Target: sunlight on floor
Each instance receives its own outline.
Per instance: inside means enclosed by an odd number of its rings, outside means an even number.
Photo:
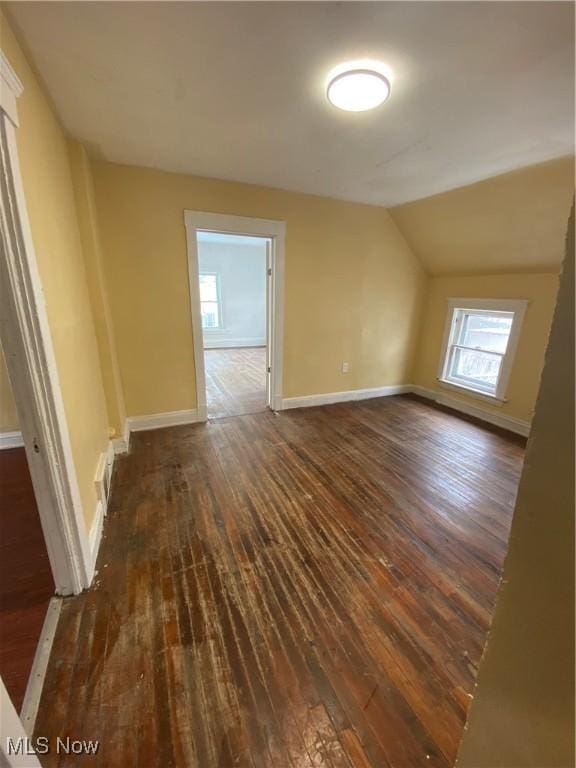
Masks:
[[[266,392],[266,347],[251,348],[209,349],[204,351],[206,379],[208,418],[216,418],[260,412],[267,409]]]

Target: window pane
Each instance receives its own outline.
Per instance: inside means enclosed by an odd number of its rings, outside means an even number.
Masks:
[[[202,302],[206,301],[217,302],[217,282],[216,275],[212,274],[200,274],[200,297]]]
[[[217,302],[208,301],[206,302],[201,302],[201,306],[202,328],[215,328],[219,327],[219,323],[218,306]]]
[[[502,359],[499,355],[474,350],[454,348],[449,373],[449,379],[456,379],[464,384],[493,393],[495,392]]]
[[[477,314],[466,312],[464,314],[462,330],[459,343],[465,346],[505,354],[513,320],[513,313],[501,314],[490,314],[486,312]]]

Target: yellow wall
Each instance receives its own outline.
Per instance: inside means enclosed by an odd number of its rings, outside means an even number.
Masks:
[[[418,348],[412,379],[414,384],[460,399],[476,406],[526,421],[530,421],[538,391],[540,378],[558,286],[558,277],[554,274],[518,274],[514,275],[492,275],[457,277],[438,277],[430,279],[422,320]],[[524,319],[507,393],[507,402],[499,406],[460,391],[445,387],[437,381],[447,310],[447,300],[451,297],[490,298],[515,298],[528,299],[529,303]]]
[[[574,157],[567,157],[523,169],[394,208],[391,213],[413,250],[431,274],[478,274],[530,272],[558,272],[564,255],[564,235],[574,191]]]
[[[122,435],[126,416],[123,391],[118,362],[112,321],[102,264],[102,254],[91,166],[85,148],[78,141],[68,140],[68,146],[81,238],[85,260],[92,311],[96,331],[103,382],[106,399],[110,435]]]
[[[3,351],[0,346],[0,433],[15,431],[19,431],[19,420],[8,374],[6,367]]]
[[[392,216],[385,209],[244,184],[89,161],[81,144],[67,141],[9,28],[2,22],[2,46],[24,84],[18,138],[25,187],[85,513],[89,520],[95,504],[94,473],[100,452],[104,451],[109,427],[120,433],[125,416],[195,408],[196,395],[183,210],[191,209],[284,220],[287,224],[284,362],[284,397],[411,383],[438,390],[436,379],[448,296],[526,298],[530,300],[506,402],[501,408],[482,401],[481,406],[528,421],[533,409],[556,290],[556,271],[572,185],[572,159],[560,159],[393,209]],[[432,272],[487,272],[490,267],[503,274],[427,278],[422,263]],[[350,373],[340,373],[343,360],[350,363]],[[513,264],[515,272],[502,273],[505,264]],[[541,274],[529,272],[546,263]],[[478,399],[457,395],[478,405]]]
[[[94,480],[98,459],[107,446],[108,424],[97,346],[79,229],[66,140],[60,125],[53,113],[36,78],[4,18],[0,17],[1,47],[25,88],[18,104],[20,125],[16,134],[26,200],[44,293],[82,503],[86,522],[90,524],[97,501]]]
[[[479,670],[478,682],[457,762],[459,768],[573,768],[575,758],[574,739],[574,606],[574,252],[574,217],[572,213],[567,246],[567,254],[538,399],[511,530],[509,548],[491,631]]]
[[[94,178],[106,273],[128,415],[137,415],[193,408],[196,404],[185,232],[183,220],[183,209],[201,210],[287,221],[284,365],[284,397],[407,383],[425,276],[419,261],[413,255],[385,209],[248,185],[99,162],[94,163]],[[344,359],[350,362],[350,373],[342,374],[339,367]]]

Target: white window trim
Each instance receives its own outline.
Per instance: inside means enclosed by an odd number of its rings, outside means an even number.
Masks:
[[[505,403],[508,386],[517,348],[525,312],[529,302],[525,299],[484,299],[459,297],[448,299],[448,303],[438,376],[438,381],[444,387],[465,392],[475,397],[499,404]],[[503,358],[497,383],[495,394],[491,394],[476,388],[458,384],[446,378],[447,374],[446,370],[448,362],[447,354],[452,331],[453,316],[455,310],[475,310],[512,312],[514,315],[506,352]]]
[[[221,282],[220,273],[213,271],[199,271],[199,279],[201,275],[208,275],[216,277],[216,289],[217,297],[216,301],[218,309],[218,325],[213,327],[205,328],[203,326],[203,331],[221,330],[225,330],[223,315],[223,308],[221,294]],[[205,303],[200,298],[200,304]]]

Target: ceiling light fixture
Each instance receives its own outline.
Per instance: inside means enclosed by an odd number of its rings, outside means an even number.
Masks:
[[[329,76],[326,93],[328,100],[335,106],[343,110],[357,112],[371,110],[385,102],[390,95],[391,85],[388,67],[377,63],[361,61],[339,66]]]

